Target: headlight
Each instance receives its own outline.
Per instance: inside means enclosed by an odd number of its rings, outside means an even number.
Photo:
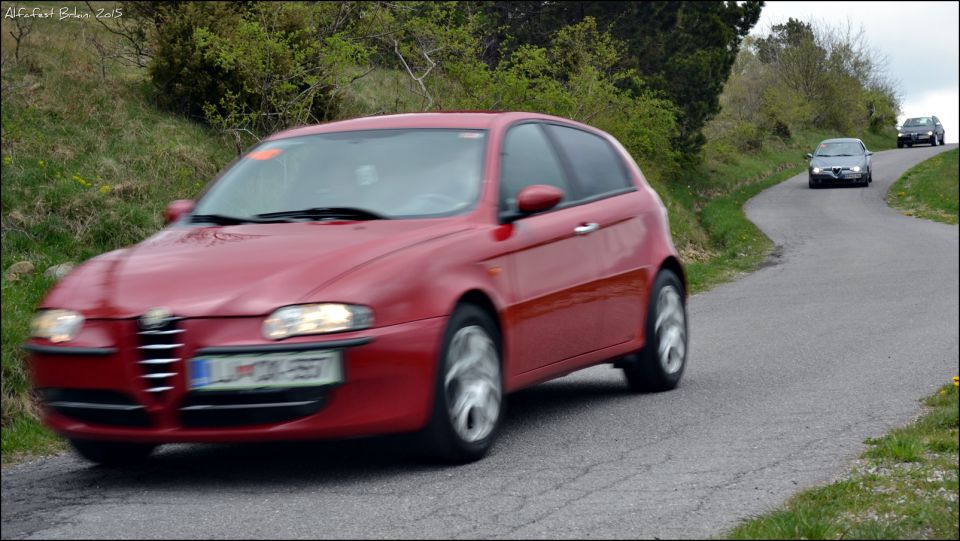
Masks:
[[[932,131],[928,131],[927,134],[928,136],[933,135],[933,132]]]
[[[32,320],[30,326],[30,336],[36,338],[44,338],[55,343],[67,342],[76,337],[84,322],[83,316],[72,310],[56,309],[52,310],[44,310],[37,313]]]
[[[291,306],[281,308],[272,313],[264,322],[262,326],[262,334],[266,339],[278,340],[294,336],[303,335],[319,334],[368,328],[373,325],[373,314],[371,309],[364,306],[329,303]]]
[[[861,170],[860,166],[854,166],[850,169],[854,172],[860,172]]]
[[[813,167],[812,172],[815,174],[817,174],[821,172],[821,169],[818,167]]]
[[[898,136],[903,136],[903,133],[898,131]]]

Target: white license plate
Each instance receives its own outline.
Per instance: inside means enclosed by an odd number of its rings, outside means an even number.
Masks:
[[[197,357],[190,360],[189,376],[190,388],[194,390],[236,390],[269,387],[291,387],[318,386],[342,382],[342,369],[341,352],[337,350],[314,351],[264,354],[210,355]]]
[[[857,173],[852,173],[847,175],[847,178],[853,179],[857,179],[861,178],[861,174]]]

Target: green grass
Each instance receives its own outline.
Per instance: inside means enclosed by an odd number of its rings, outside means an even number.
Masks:
[[[917,165],[906,172],[890,189],[887,195],[888,203],[893,207],[908,215],[951,224],[958,224],[958,201],[960,201],[960,190],[958,190],[958,178],[960,171],[958,164],[959,149],[955,149],[937,155]]]
[[[958,394],[956,386],[948,385],[926,400],[927,412],[917,421],[908,426],[896,429],[882,437],[868,440],[869,449],[862,454],[847,478],[825,486],[805,491],[792,497],[783,508],[745,522],[728,534],[730,539],[958,539]]]
[[[233,146],[199,124],[162,113],[153,106],[144,71],[107,62],[105,77],[101,80],[100,60],[89,38],[109,39],[95,21],[34,19],[34,29],[21,46],[21,62],[14,61],[11,19],[2,19],[2,127],[2,246],[0,287],[2,296],[2,445],[4,461],[27,452],[46,452],[57,439],[36,422],[36,407],[30,396],[21,344],[27,337],[30,316],[54,280],[41,275],[49,266],[66,262],[81,262],[97,254],[140,241],[161,227],[161,209],[171,200],[194,197],[208,180],[235,156]],[[6,271],[14,262],[32,261],[35,273],[10,280]],[[83,3],[60,4],[77,7],[79,12],[89,11]]]
[[[36,418],[25,415],[19,415],[11,420],[9,426],[4,427],[4,435],[2,441],[2,464],[11,464],[40,455],[49,455],[61,453],[66,447],[65,442],[40,423]]]

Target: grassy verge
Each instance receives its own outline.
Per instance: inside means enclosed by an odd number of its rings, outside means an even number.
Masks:
[[[161,227],[161,209],[171,200],[196,196],[203,184],[235,156],[233,146],[215,133],[192,122],[160,112],[154,107],[144,71],[105,60],[97,52],[97,46],[112,39],[94,20],[59,19],[33,19],[33,30],[21,43],[19,61],[14,58],[13,21],[2,18],[2,139],[0,145],[2,152],[2,278],[2,461],[6,464],[25,454],[47,453],[61,447],[59,440],[36,421],[36,405],[30,394],[23,351],[19,347],[27,338],[29,319],[41,298],[55,280],[43,274],[52,265],[81,262],[98,254],[140,241]],[[23,260],[33,264],[33,270],[13,277],[9,273],[10,266]],[[75,7],[81,14],[89,11],[84,3],[66,2],[52,7]]]
[[[958,157],[960,150],[955,149],[948,152],[942,153],[922,162],[909,170],[891,187],[887,195],[888,204],[907,215],[952,224],[958,224],[958,177],[960,173],[958,166]]]
[[[926,413],[910,426],[896,429],[881,438],[866,440],[870,448],[862,454],[847,478],[825,486],[805,491],[791,498],[783,508],[740,525],[727,536],[734,539],[958,539],[958,394],[956,386],[948,385],[925,401]]]
[[[39,456],[58,454],[67,448],[65,441],[41,424],[37,418],[26,415],[16,415],[4,429],[2,444],[2,465],[8,465]]]

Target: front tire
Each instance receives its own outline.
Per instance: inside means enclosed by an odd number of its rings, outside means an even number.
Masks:
[[[422,435],[422,442],[428,455],[443,462],[454,463],[468,463],[482,458],[492,446],[503,412],[503,393],[500,333],[492,318],[487,312],[472,304],[461,304],[451,317],[444,335],[434,389],[433,409],[430,420]]]
[[[897,141],[897,148],[903,148],[904,145],[902,141]]]
[[[70,438],[69,443],[78,454],[85,459],[100,465],[109,466],[119,466],[135,464],[146,460],[157,446],[153,444],[147,444],[96,440],[76,439]]]
[[[678,276],[668,269],[663,269],[657,276],[649,299],[645,327],[645,346],[623,365],[624,374],[631,390],[659,392],[673,389],[678,385],[686,365],[687,341],[687,324],[684,287]]]

